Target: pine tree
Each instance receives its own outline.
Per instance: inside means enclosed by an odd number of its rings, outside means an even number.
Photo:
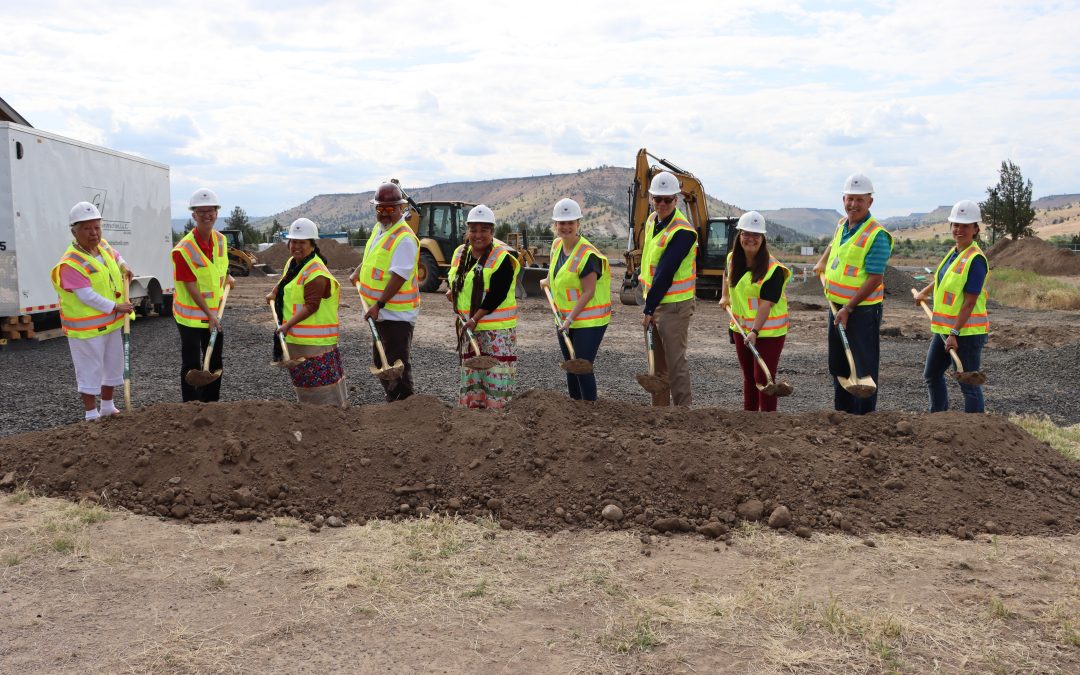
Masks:
[[[1032,205],[1032,184],[1030,180],[1024,181],[1020,168],[1008,160],[1004,160],[1001,166],[998,185],[987,188],[988,199],[980,204],[981,216],[991,232],[991,243],[999,237],[1009,236],[1014,240],[1021,237],[1034,236],[1034,231],[1030,226],[1035,216],[1035,211]]]

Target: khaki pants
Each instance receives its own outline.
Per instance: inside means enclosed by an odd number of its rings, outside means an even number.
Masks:
[[[670,406],[673,399],[675,405],[689,407],[692,403],[692,393],[688,362],[686,358],[690,320],[695,311],[696,299],[689,299],[684,301],[659,305],[654,312],[654,353],[656,374],[667,379],[669,383],[669,388],[652,395],[652,406]]]

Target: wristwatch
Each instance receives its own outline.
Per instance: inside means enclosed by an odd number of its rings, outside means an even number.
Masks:
[[[950,328],[949,331],[950,335],[954,336],[959,337],[960,333],[959,331],[954,328]]]
[[[376,304],[379,309],[384,309],[386,305],[385,301],[380,300],[376,302]]]

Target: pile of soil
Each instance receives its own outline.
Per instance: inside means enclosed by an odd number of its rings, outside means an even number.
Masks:
[[[1010,238],[1000,240],[986,252],[991,268],[1004,267],[1029,271],[1044,275],[1056,275],[1063,276],[1080,275],[1080,256],[1067,249],[1058,248],[1037,237],[1026,237],[1015,241]]]
[[[910,297],[910,288],[922,288],[926,284],[917,282],[911,275],[893,266],[887,266],[884,276],[885,297],[904,296]],[[815,277],[811,276],[805,281],[791,282],[787,288],[787,293],[790,295],[823,297],[823,291],[820,281]]]
[[[1057,534],[1080,531],[1080,467],[1001,417],[946,413],[933,416],[882,412],[862,417],[830,412],[767,415],[711,409],[656,409],[609,400],[592,405],[569,400],[563,393],[525,391],[504,414],[453,408],[432,397],[415,396],[403,402],[345,410],[270,401],[157,405],[101,421],[0,439],[0,487],[27,484],[38,493],[106,501],[133,511],[200,522],[289,516],[327,525],[442,513],[497,518],[504,527],[551,530],[572,527],[698,532],[722,537],[740,520],[765,522],[807,537],[812,530],[840,529],[854,534],[876,529],[972,536],[976,533]]]
[[[333,270],[354,269],[360,262],[362,255],[350,246],[341,243],[333,239],[319,239],[318,245],[328,267]],[[261,252],[257,254],[258,262],[269,264],[273,269],[283,273],[285,268],[286,262],[291,256],[286,242],[278,242]]]

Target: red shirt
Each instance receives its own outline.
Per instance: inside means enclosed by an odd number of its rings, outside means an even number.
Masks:
[[[194,273],[183,257],[179,252],[174,250],[172,254],[172,258],[174,263],[174,279],[178,282],[196,282],[197,280]],[[200,249],[207,258],[213,260],[213,243],[212,239],[205,241],[200,237],[197,228],[194,231],[194,238]]]

